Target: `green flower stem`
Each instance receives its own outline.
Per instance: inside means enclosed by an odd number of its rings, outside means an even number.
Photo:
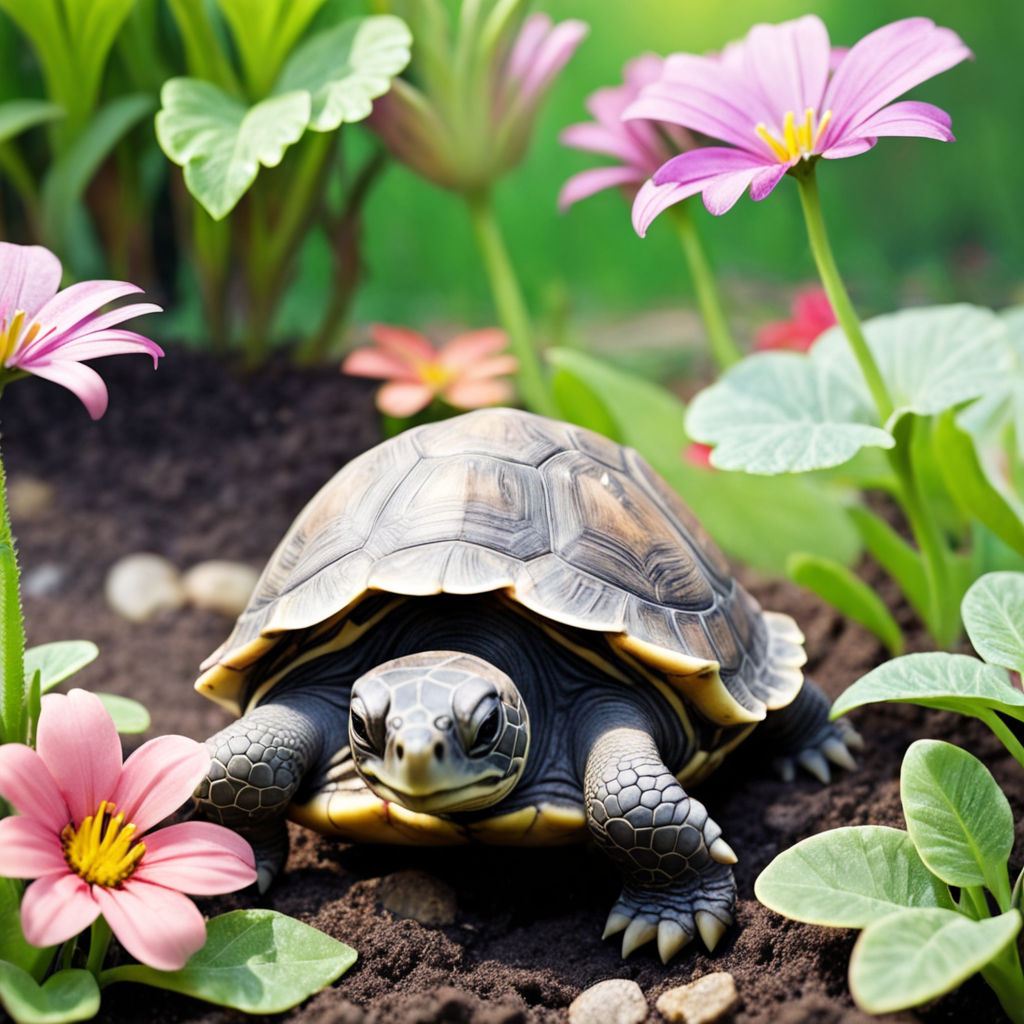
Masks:
[[[91,927],[90,936],[90,943],[86,969],[98,979],[102,969],[111,938],[111,929],[101,914],[95,920]]]
[[[509,338],[511,350],[518,360],[517,384],[523,401],[532,411],[548,416],[557,416],[558,412],[546,380],[534,342],[533,331],[523,297],[494,213],[490,192],[482,191],[475,193],[466,193],[465,197],[477,243],[488,275],[499,318]]]
[[[742,356],[729,330],[716,280],[694,222],[690,203],[685,201],[669,208],[685,255],[694,288],[697,302],[707,333],[711,354],[720,371],[739,361]]]
[[[1013,1024],[1024,1024],[1024,975],[1015,937],[1000,953],[981,969],[981,975],[993,991],[1007,1016]]]
[[[989,727],[997,736],[1010,753],[1024,769],[1024,747],[1004,721],[992,709],[983,709],[977,713],[977,717]]]
[[[4,740],[8,742],[24,742],[26,738],[26,716],[27,696],[25,682],[24,659],[25,638],[20,598],[19,574],[14,540],[8,511],[6,481],[2,460],[0,460],[0,655],[3,673],[3,698],[2,703]]]

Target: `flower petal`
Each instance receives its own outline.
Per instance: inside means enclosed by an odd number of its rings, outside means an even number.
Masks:
[[[420,361],[432,362],[436,356],[436,351],[428,339],[421,334],[406,328],[379,323],[374,323],[368,328],[372,340],[383,349],[398,358],[404,360],[415,367]]]
[[[378,409],[385,414],[398,418],[403,418],[413,415],[429,405],[436,393],[434,389],[426,385],[407,382],[388,382],[377,392],[376,401]]]
[[[703,186],[702,182],[695,185],[669,184],[659,186],[648,180],[639,189],[632,205],[632,223],[638,235],[644,237],[649,226],[656,216],[669,207],[699,192]]]
[[[874,138],[882,136],[926,137],[946,142],[954,141],[951,125],[951,117],[947,112],[931,104],[914,101],[902,101],[890,104],[860,124],[852,135],[848,135],[846,139],[855,139],[859,137]]]
[[[189,799],[210,765],[210,756],[203,744],[183,736],[167,735],[150,740],[137,749],[125,762],[112,800],[128,822],[134,823],[140,835],[174,812]]]
[[[702,147],[676,156],[660,168],[652,178],[657,186],[673,182],[683,187],[688,195],[703,191],[706,208],[717,215],[726,212],[740,197],[759,171],[772,172],[765,176],[773,188],[776,182],[771,182],[771,176],[787,169],[777,161],[741,150],[724,147]]]
[[[755,173],[751,168],[720,175],[705,184],[702,193],[704,204],[708,211],[714,215],[719,216],[731,209],[752,183]]]
[[[79,825],[85,817],[95,814],[101,802],[111,798],[121,771],[121,743],[111,717],[95,694],[76,688],[65,694],[48,694],[43,696],[37,732],[37,749],[66,801],[75,825]]]
[[[821,149],[828,149],[837,145],[865,120],[911,88],[973,56],[955,31],[937,26],[928,18],[914,17],[900,20],[881,27],[858,41],[840,63],[825,93],[823,108],[832,110],[833,116],[822,140]]]
[[[96,280],[76,283],[61,291],[38,310],[35,319],[45,331],[53,331],[60,334],[70,331],[95,315],[97,310],[112,301],[130,294],[140,293],[142,289],[135,285],[127,282],[107,280]]]
[[[20,357],[17,362],[20,368],[35,373],[35,365],[43,365],[64,360],[79,362],[112,355],[136,353],[150,355],[156,368],[158,359],[164,355],[163,350],[148,338],[133,331],[108,329],[102,331],[70,336],[65,335],[51,346],[42,345],[38,350],[35,346],[27,347],[28,358]]]
[[[781,164],[773,167],[767,167],[755,172],[751,184],[750,196],[753,201],[761,201],[769,195],[789,170],[788,165]]]
[[[472,381],[495,377],[511,375],[515,374],[519,368],[519,360],[511,354],[505,354],[486,359],[464,369],[459,376],[459,381]]]
[[[508,346],[507,334],[499,328],[485,328],[460,334],[443,345],[439,353],[439,362],[449,370],[462,370],[467,369],[491,355],[500,352]]]
[[[72,360],[55,361],[55,357],[51,357],[51,361],[37,364],[33,363],[29,372],[38,377],[49,380],[66,388],[76,395],[85,406],[91,418],[95,420],[101,418],[107,409],[108,395],[106,387],[100,375],[90,368]]]
[[[419,380],[419,375],[408,362],[388,352],[373,348],[366,347],[354,350],[346,356],[341,367],[342,372],[352,375],[378,379],[393,379],[414,382]]]
[[[592,122],[585,122],[567,126],[559,135],[559,142],[570,147],[609,156],[618,159],[627,164],[638,165],[644,162],[646,153],[633,139],[626,135],[621,122],[614,129],[608,126]]]
[[[787,111],[793,111],[799,118],[808,107],[817,111],[827,83],[831,54],[828,32],[823,22],[815,15],[807,15],[801,18],[776,25],[758,24],[751,29],[746,38],[743,53],[746,70],[758,84],[766,105],[775,110],[774,128],[781,127]]]
[[[512,385],[507,381],[490,379],[486,380],[466,380],[457,381],[444,391],[443,397],[449,404],[462,409],[475,409],[495,405],[508,404],[514,396]]]
[[[133,876],[118,889],[110,889],[99,886],[93,886],[94,898],[117,939],[131,955],[141,962],[158,970],[170,971],[180,969],[193,953],[201,949],[207,939],[203,917],[191,900],[179,892],[143,881]]]
[[[21,814],[42,824],[54,834],[58,834],[70,822],[72,814],[56,781],[38,752],[23,744],[7,743],[0,746],[0,795],[5,799]]]
[[[24,936],[34,946],[47,947],[66,941],[90,926],[100,914],[100,908],[93,896],[93,891],[102,888],[91,886],[68,869],[64,874],[41,877],[28,886],[23,895],[21,907],[21,922]]]
[[[145,837],[145,852],[132,878],[196,895],[212,895],[234,891],[254,883],[256,879],[253,851],[249,843],[236,833],[222,826],[206,822],[187,822],[156,830]]]
[[[581,20],[569,19],[554,26],[542,41],[524,70],[516,99],[518,103],[528,106],[540,97],[569,60],[589,31],[589,26]]]
[[[649,172],[642,171],[630,166],[613,166],[592,168],[575,174],[564,183],[557,200],[559,210],[564,213],[572,204],[609,188],[630,185],[640,185],[647,177]]]
[[[37,819],[18,815],[0,820],[0,876],[23,879],[68,872],[68,866],[64,858],[58,833]]]
[[[53,253],[41,246],[23,246],[0,241],[0,320],[9,319],[16,310],[24,310],[29,319],[58,291],[62,274],[61,263]]]

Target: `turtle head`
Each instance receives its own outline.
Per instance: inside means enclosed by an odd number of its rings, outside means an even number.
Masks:
[[[457,652],[444,651],[419,653],[388,661],[360,677],[353,685],[349,721],[350,745],[355,765],[368,786],[380,797],[419,812],[438,814],[475,810],[491,806],[508,794],[517,783],[525,765],[529,739],[527,711],[517,688],[506,674],[483,659]]]

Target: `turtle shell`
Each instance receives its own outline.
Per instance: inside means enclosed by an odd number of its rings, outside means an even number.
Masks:
[[[685,504],[638,453],[585,429],[513,409],[489,409],[414,428],[364,453],[340,470],[299,514],[266,566],[250,601],[225,643],[205,662],[196,689],[240,714],[248,700],[247,678],[253,666],[289,632],[306,629],[345,613],[373,590],[408,595],[500,593],[542,619],[568,628],[603,632],[619,656],[641,665],[684,715],[678,695],[721,726],[751,723],[791,701],[802,683],[803,637],[790,617],[764,611],[730,573],[726,561]]]

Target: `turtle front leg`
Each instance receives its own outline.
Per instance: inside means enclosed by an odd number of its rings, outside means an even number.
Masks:
[[[254,848],[259,892],[265,892],[284,865],[288,851],[286,811],[302,781],[319,756],[322,743],[320,731],[311,719],[300,711],[280,703],[271,703],[257,708],[205,741],[212,760],[206,776],[194,792],[198,815],[238,831]]]
[[[622,892],[609,914],[603,938],[624,930],[622,958],[656,937],[659,954],[665,964],[699,932],[707,948],[712,950],[733,918],[736,889],[731,866],[737,858],[702,804],[687,795],[663,761],[651,736],[641,728],[615,727],[598,735],[585,761],[584,788],[588,824],[598,843],[625,876]]]

